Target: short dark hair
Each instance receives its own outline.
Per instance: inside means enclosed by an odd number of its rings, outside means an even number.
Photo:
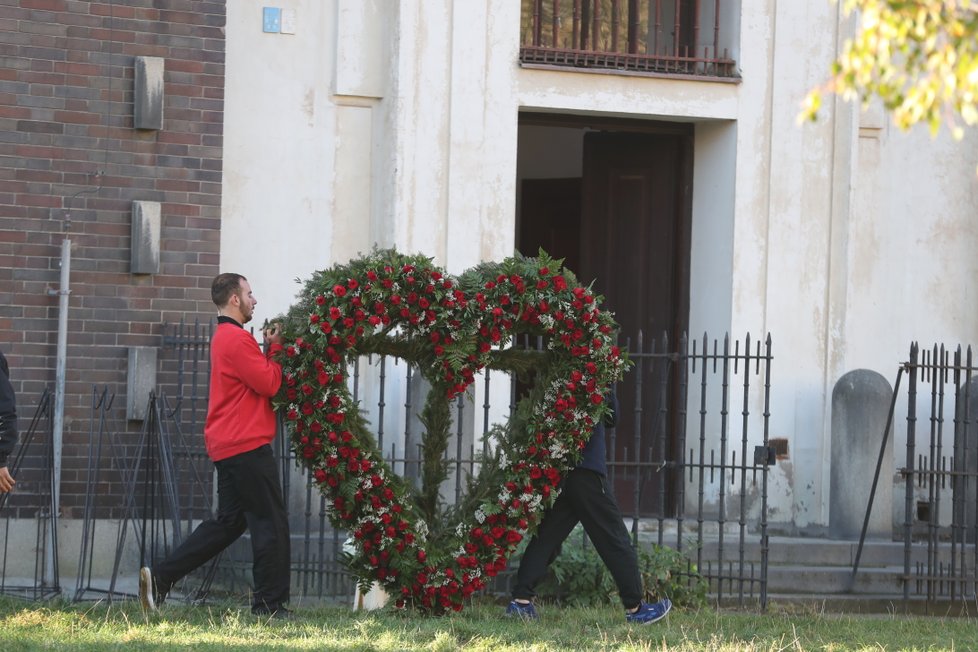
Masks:
[[[211,292],[212,300],[216,306],[221,307],[227,305],[233,295],[237,293],[240,288],[241,281],[247,280],[244,276],[234,273],[222,273],[215,277],[212,283]]]

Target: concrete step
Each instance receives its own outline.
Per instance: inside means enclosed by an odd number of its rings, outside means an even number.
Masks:
[[[858,541],[851,541],[789,537],[768,537],[768,565],[799,565],[852,567],[859,553],[859,568],[901,566],[905,563],[905,549],[902,541],[869,540],[864,543],[860,554]],[[704,541],[698,556],[695,551],[695,541],[684,548],[691,557],[713,562],[722,559],[725,564],[731,562],[738,563],[742,554],[745,562],[759,563],[761,559],[761,547],[758,538],[745,540],[742,547],[740,540],[723,539],[721,556],[721,543],[718,539]],[[939,562],[948,563],[952,557],[952,551],[959,560],[963,551],[960,545],[953,547],[948,543],[942,543],[933,552]],[[918,563],[926,563],[929,553],[927,543],[913,543],[910,548],[910,562],[912,566]],[[964,549],[973,556],[973,545]]]
[[[804,537],[769,537],[768,544],[767,594],[770,600],[796,604],[832,601],[831,610],[851,610],[846,604],[851,600],[863,601],[862,611],[892,611],[892,604],[899,604],[901,609],[911,608],[910,601],[919,601],[919,595],[927,590],[915,582],[910,588],[911,600],[903,600],[906,549],[902,541],[869,540],[865,541],[860,554],[858,541],[844,541]],[[700,571],[706,575],[733,577],[743,576],[757,580],[760,576],[761,547],[758,539],[741,541],[725,537],[721,543],[719,539],[704,541],[700,551]],[[930,551],[926,542],[912,544],[909,551],[911,575],[916,574],[918,564],[925,565],[930,555],[946,568],[953,556],[957,561],[956,567],[974,568],[974,545],[965,546],[942,543]],[[738,588],[737,581],[725,582],[722,593],[725,597]],[[946,583],[936,594],[942,596],[937,604],[947,602],[950,585]],[[859,565],[854,577],[852,568],[859,552]],[[973,592],[973,587],[965,586],[957,591]],[[926,608],[933,609],[935,602]]]
[[[888,595],[903,594],[903,567],[873,567],[860,569],[854,577],[850,568],[824,566],[775,565],[768,568],[768,593],[775,593],[856,594],[884,594]]]

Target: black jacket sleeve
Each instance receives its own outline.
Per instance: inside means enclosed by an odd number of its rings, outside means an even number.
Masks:
[[[605,396],[605,400],[610,409],[610,411],[604,416],[603,421],[606,428],[613,428],[616,426],[618,418],[618,401],[614,389],[610,389]]]
[[[0,466],[6,466],[7,458],[11,454],[18,439],[17,418],[14,390],[10,381],[7,360],[0,351]]]

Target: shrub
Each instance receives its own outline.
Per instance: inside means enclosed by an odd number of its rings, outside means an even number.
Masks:
[[[610,574],[593,546],[584,534],[582,526],[578,525],[564,544],[560,552],[549,568],[549,572],[536,588],[538,596],[542,599],[578,606],[588,606],[618,602],[617,588]],[[671,548],[652,544],[638,549],[638,564],[648,599],[655,601],[667,596],[678,607],[697,608],[706,604],[708,583],[683,553]],[[521,556],[525,546],[521,546],[516,555]],[[514,567],[519,559],[514,555]]]
[[[647,594],[654,600],[669,597],[675,605],[688,608],[698,608],[707,605],[708,581],[700,575],[696,566],[684,553],[672,548],[653,544],[646,548],[640,548],[638,552],[639,567]]]

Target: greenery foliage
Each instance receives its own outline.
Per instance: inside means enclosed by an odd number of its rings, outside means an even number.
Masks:
[[[968,0],[843,0],[846,13],[858,13],[858,27],[854,37],[846,41],[842,53],[832,65],[830,80],[822,87],[811,91],[806,99],[801,118],[815,120],[821,107],[823,92],[836,93],[847,99],[860,98],[864,105],[877,96],[902,130],[922,122],[935,134],[944,120],[957,138],[963,133],[955,118],[956,114],[968,125],[978,124],[978,2]]]
[[[665,546],[653,545],[639,549],[639,567],[646,590],[653,599],[670,598],[676,606],[687,608],[699,608],[707,605],[708,581],[700,575],[697,568],[681,551]]]

